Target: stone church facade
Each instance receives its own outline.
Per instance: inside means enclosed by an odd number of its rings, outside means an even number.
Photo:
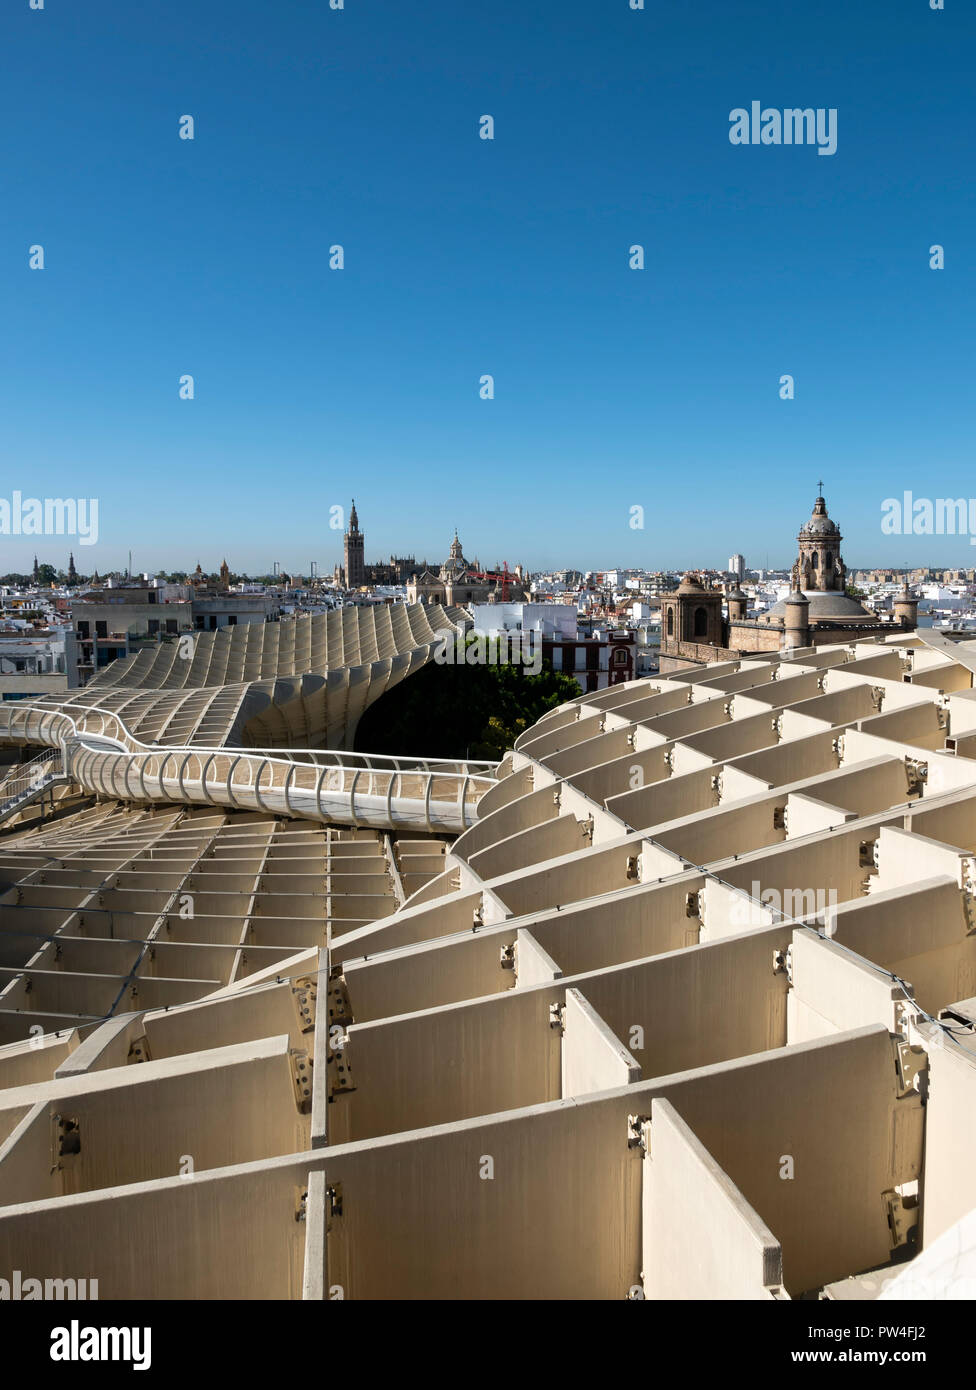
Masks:
[[[893,621],[882,621],[846,593],[847,569],[840,552],[842,536],[836,522],[829,517],[824,497],[818,494],[810,517],[798,533],[798,554],[791,571],[791,593],[753,621],[746,617],[747,600],[738,585],[725,596],[721,589],[705,589],[694,575],[686,574],[678,590],[662,598],[660,673],[731,659],[744,654],[794,650],[849,642],[860,637],[914,631],[917,625],[917,600],[906,585],[896,600]]]

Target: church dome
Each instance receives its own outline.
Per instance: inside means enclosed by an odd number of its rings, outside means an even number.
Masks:
[[[677,591],[679,594],[698,593],[705,593],[705,591],[694,575],[689,572],[685,574]]]
[[[810,623],[820,621],[835,623],[860,623],[878,620],[855,600],[838,591],[808,591],[805,596],[809,603],[808,616]],[[798,603],[798,595],[794,592],[767,611],[759,620],[764,623],[782,624],[787,616],[787,605]]]
[[[801,529],[799,538],[833,536],[838,534],[838,528],[835,522],[828,517],[824,496],[817,496],[810,519]]]

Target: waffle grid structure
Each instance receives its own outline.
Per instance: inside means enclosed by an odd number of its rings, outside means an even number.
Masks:
[[[573,1298],[720,1299],[875,1298],[911,1275],[916,1296],[941,1296],[926,1255],[976,1205],[970,1158],[976,1131],[976,649],[917,635],[720,664],[585,695],[547,715],[516,742],[458,838],[318,825],[294,816],[89,796],[51,820],[25,820],[1,838],[4,973],[0,1015],[0,1277],[97,1278],[100,1298]],[[23,961],[24,930],[39,923],[37,956]]]
[[[79,719],[88,705],[117,714],[131,736],[143,743],[193,747],[235,746],[352,749],[357,721],[369,704],[432,659],[439,642],[456,635],[467,616],[459,609],[403,603],[347,607],[325,614],[299,617],[285,622],[243,624],[211,632],[185,633],[109,665],[84,687],[58,701],[59,706]]]

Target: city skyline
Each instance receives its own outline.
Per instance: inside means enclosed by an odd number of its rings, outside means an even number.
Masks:
[[[136,550],[124,553],[121,565],[85,565],[92,548],[69,551],[79,573],[150,575],[184,573],[190,577],[199,563],[204,574],[216,575],[226,561],[232,574],[256,576],[273,575],[276,562],[279,574],[311,577],[308,560],[290,565],[282,560],[255,566],[238,565],[226,551],[220,551],[220,561],[211,565],[199,557],[195,561],[177,564],[167,563],[154,568],[139,564]],[[728,556],[724,562],[709,562],[701,557],[687,558],[677,564],[655,564],[647,558],[634,561],[613,560],[605,564],[590,563],[585,560],[534,566],[530,556],[526,562],[497,559],[498,564],[510,563],[513,574],[516,563],[527,563],[527,573],[538,574],[563,571],[599,574],[617,570],[656,573],[710,572],[729,573]],[[976,556],[967,553],[968,535],[958,534],[935,537],[938,544],[956,548],[956,558],[935,558],[900,561],[893,555],[883,559],[852,560],[848,566],[849,571],[929,569],[933,570],[976,569]],[[438,566],[443,558],[439,551],[426,556],[419,548],[402,541],[381,552],[369,542],[365,549],[364,557],[367,568],[383,563],[390,557],[415,555],[417,572],[427,563]],[[767,572],[789,572],[792,556],[784,561],[774,558],[795,540],[795,517],[794,528],[785,539],[778,535],[772,538],[776,548],[760,556],[744,555],[746,573]],[[28,566],[21,570],[3,568],[5,545],[0,540],[0,573],[30,573],[35,559],[42,565],[50,565],[56,570],[67,570],[67,557],[61,562],[43,549],[62,537],[32,537],[36,544]],[[343,566],[345,531],[336,529],[332,532],[337,538],[328,556],[322,560],[311,557],[316,567],[315,579],[324,579]],[[504,549],[504,543],[496,540],[491,550],[484,550],[485,555]],[[360,534],[364,537],[372,531],[360,520]],[[472,555],[479,556],[478,546],[465,543]],[[497,561],[481,559],[484,568],[492,568]],[[843,517],[845,537],[850,527]],[[452,537],[457,538],[459,528],[453,528]],[[443,548],[445,556],[450,546],[448,542]]]

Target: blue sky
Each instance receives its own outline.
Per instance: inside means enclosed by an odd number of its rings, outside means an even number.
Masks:
[[[0,290],[3,306],[0,495],[99,497],[99,544],[74,549],[79,568],[137,567],[270,569],[333,565],[341,549],[328,509],[355,494],[370,561],[393,551],[441,560],[457,525],[468,557],[543,565],[722,565],[737,550],[752,564],[789,562],[821,477],[850,564],[976,564],[968,538],[883,537],[880,504],[889,495],[972,495],[974,279],[973,103],[976,18],[964,0],[933,13],[927,0],[831,0],[776,6],[759,0],[649,1],[637,12],[624,0],[349,0],[336,12],[323,0],[47,1],[43,11],[9,0],[1,15]],[[729,144],[729,111],[755,100],[767,107],[837,107],[838,151]],[[69,540],[0,537],[0,573],[40,558],[65,564]],[[28,270],[28,246],[44,245],[45,270]],[[930,270],[928,248],[945,245],[946,269]],[[344,246],[346,269],[330,271],[328,247]],[[628,248],[643,244],[647,268],[630,270]],[[481,115],[494,116],[495,141],[478,139]],[[178,399],[182,374],[194,375],[195,400]],[[181,115],[194,116],[195,140],[178,139]],[[780,400],[779,378],[794,376],[796,399]],[[495,377],[495,400],[479,398],[484,373]],[[632,506],[645,507],[644,530],[629,527]]]

